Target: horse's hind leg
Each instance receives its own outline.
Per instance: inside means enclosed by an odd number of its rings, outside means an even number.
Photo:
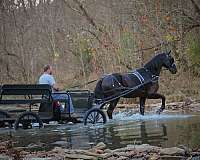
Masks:
[[[140,114],[143,115],[144,115],[145,105],[146,97],[140,97]]]
[[[119,98],[111,102],[110,103],[110,104],[107,111],[108,118],[110,119],[114,118],[112,116],[112,114],[119,100]]]
[[[160,108],[157,112],[159,115],[165,108],[165,99],[166,99],[164,95],[157,93],[153,93],[155,94],[151,94],[146,97],[149,99],[162,99],[162,104]]]

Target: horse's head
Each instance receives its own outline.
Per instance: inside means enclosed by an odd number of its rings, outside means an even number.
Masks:
[[[168,52],[163,54],[165,55],[163,61],[163,66],[167,69],[173,74],[176,74],[177,70],[176,65],[174,59],[171,54],[171,50]]]

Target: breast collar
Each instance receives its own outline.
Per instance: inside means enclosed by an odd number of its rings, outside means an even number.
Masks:
[[[157,75],[152,74],[149,70],[144,67],[145,71],[149,73],[150,74],[151,74],[152,83],[153,82],[158,82],[159,80],[159,76]]]

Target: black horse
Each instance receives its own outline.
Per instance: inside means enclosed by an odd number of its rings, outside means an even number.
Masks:
[[[140,111],[141,115],[144,115],[145,103],[146,99],[162,99],[162,104],[160,108],[157,112],[159,115],[165,108],[165,96],[158,93],[157,93],[159,86],[158,82],[160,74],[162,67],[164,67],[169,70],[172,74],[176,74],[177,70],[174,59],[171,55],[171,51],[168,52],[159,54],[154,57],[147,63],[141,68],[135,70],[129,73],[124,74],[116,73],[110,74],[103,77],[97,82],[94,93],[95,95],[95,100],[101,99],[102,100],[107,99],[116,95],[120,95],[124,89],[131,88],[132,88],[139,85],[142,86],[131,92],[121,97],[129,98],[133,98],[138,97],[140,98]],[[113,111],[117,104],[120,98],[118,98],[111,101],[109,102],[109,106],[107,112],[109,119],[112,119],[112,115]],[[150,82],[151,83],[147,83],[145,82]],[[141,84],[145,84],[146,85],[141,85]]]

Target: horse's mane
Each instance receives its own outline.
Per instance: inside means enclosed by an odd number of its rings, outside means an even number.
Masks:
[[[155,56],[149,61],[144,65],[144,68],[152,72],[153,74],[158,75],[160,74],[160,72],[162,65],[163,58],[165,54],[166,53],[161,53],[159,54],[158,54]]]

